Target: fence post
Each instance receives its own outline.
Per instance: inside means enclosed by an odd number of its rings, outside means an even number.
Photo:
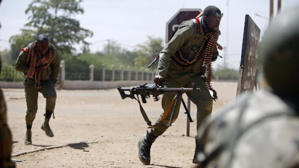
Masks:
[[[90,76],[89,80],[92,81],[94,81],[94,65],[91,65],[89,66],[90,70]]]
[[[147,78],[146,76],[148,82],[149,80],[149,69],[146,69]]]
[[[153,72],[152,75],[152,81],[153,81],[155,76],[155,72]]]
[[[144,70],[145,69],[141,68],[141,81],[144,81]]]
[[[112,74],[112,78],[111,81],[115,81],[115,70],[114,65],[111,65]]]
[[[123,81],[124,77],[124,70],[123,66],[120,67],[121,71],[121,79],[119,80]]]
[[[105,67],[106,66],[102,65],[102,80],[104,83],[105,79]]]
[[[130,66],[127,67],[128,71],[128,81],[131,81],[131,70]]]
[[[138,71],[136,69],[135,74],[135,81],[138,81]]]
[[[61,60],[60,65],[61,78],[61,82],[60,86],[61,90],[64,86],[65,76],[65,61],[63,60]]]

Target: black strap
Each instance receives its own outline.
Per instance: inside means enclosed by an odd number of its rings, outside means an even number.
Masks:
[[[138,93],[137,95],[137,99],[135,96],[134,99],[138,101],[140,109],[140,111],[145,121],[149,127],[152,127],[151,121],[149,119],[143,107],[142,106],[140,101],[139,98]]]

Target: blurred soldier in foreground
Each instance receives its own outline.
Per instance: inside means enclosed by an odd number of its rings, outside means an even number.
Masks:
[[[0,88],[0,168],[15,168],[15,163],[11,161],[12,145],[12,136],[11,132],[7,123],[7,112],[6,105],[3,93],[1,87]],[[1,54],[0,57],[0,75],[1,73],[1,67],[2,63],[1,58]],[[1,4],[1,0],[0,0],[0,4]],[[0,23],[0,27],[1,29],[1,25]]]
[[[56,82],[59,71],[59,59],[55,49],[53,45],[49,43],[49,39],[47,35],[43,34],[40,34],[35,42],[29,44],[26,48],[22,48],[16,63],[15,69],[24,73],[25,77],[25,81],[24,81],[26,100],[27,105],[26,120],[27,129],[25,139],[25,144],[28,145],[32,144],[31,134],[31,128],[37,112],[38,106],[37,102],[38,98],[38,92],[41,92],[46,99],[45,120],[42,125],[41,129],[45,131],[46,135],[52,138],[54,135],[49,125],[49,121],[54,111],[55,106],[56,102],[56,92],[54,86]]]
[[[296,6],[283,11],[272,21],[262,41],[262,52],[261,56],[262,62],[262,85],[263,89],[253,93],[246,93],[239,96],[235,102],[218,113],[209,121],[200,128],[198,143],[201,149],[197,154],[196,159],[200,168],[299,168],[299,74],[299,6]]]
[[[12,135],[7,122],[7,116],[6,111],[7,113],[6,105],[3,93],[1,87],[0,88],[0,168],[14,168],[16,164],[11,161],[12,145]],[[0,58],[0,74],[1,72],[1,63],[2,65],[1,56]],[[0,2],[1,4],[1,0]]]
[[[214,6],[208,6],[203,11],[202,15],[190,20],[182,22],[174,35],[159,55],[158,67],[154,81],[156,84],[164,86],[164,81],[166,87],[171,88],[181,88],[179,87],[192,88],[192,82],[196,88],[200,88],[201,92],[188,92],[187,95],[197,107],[197,129],[201,122],[211,113],[213,102],[209,89],[213,92],[213,97],[215,101],[217,98],[217,92],[211,87],[212,73],[211,63],[217,59],[218,53],[217,47],[221,48],[217,41],[220,34],[219,27],[222,16],[220,9]],[[168,129],[171,116],[171,113],[166,113],[169,106],[173,107],[174,98],[177,93],[164,93],[162,101],[162,107],[164,112],[157,121],[157,126],[151,129],[138,143],[138,153],[140,161],[144,164],[150,164],[150,149],[152,144],[158,136],[162,135]],[[177,119],[179,113],[180,103],[179,103],[174,113],[172,123]],[[166,116],[164,120],[162,119],[165,112]],[[180,98],[178,102],[182,102]]]

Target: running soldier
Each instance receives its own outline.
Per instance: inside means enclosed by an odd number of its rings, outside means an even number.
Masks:
[[[24,85],[25,87],[25,93],[27,106],[26,117],[25,116],[27,130],[25,138],[25,144],[28,145],[32,144],[32,135],[31,128],[37,112],[38,106],[37,102],[38,98],[38,92],[41,92],[46,99],[45,117],[45,121],[42,125],[41,129],[45,131],[46,135],[52,138],[54,135],[49,125],[49,121],[53,113],[53,119],[54,117],[54,110],[56,102],[56,92],[54,87],[56,82],[59,71],[60,64],[58,56],[55,49],[53,45],[49,43],[49,39],[48,36],[44,34],[40,34],[35,42],[29,44],[26,48],[22,48],[16,63],[15,69],[24,73],[25,77]]]
[[[178,88],[182,87],[193,88],[192,82],[196,88],[201,88],[201,92],[188,92],[187,95],[197,107],[197,128],[202,121],[210,114],[212,110],[213,100],[209,91],[210,89],[213,93],[213,98],[217,100],[217,92],[211,87],[212,73],[211,63],[217,59],[218,53],[217,47],[221,49],[221,47],[217,42],[218,38],[220,34],[219,27],[222,16],[220,9],[214,6],[209,6],[204,9],[203,13],[194,19],[182,22],[174,35],[162,51],[160,52],[157,70],[154,80],[155,83],[159,85],[164,85],[169,88],[174,87]],[[150,149],[152,144],[158,136],[162,135],[167,129],[171,117],[171,113],[168,113],[163,121],[161,119],[163,115],[162,113],[160,117],[156,122],[157,126],[153,128],[139,141],[138,146],[139,153],[138,153],[140,161],[144,164],[150,164]],[[175,93],[164,93],[162,100],[162,109],[165,111],[176,95]],[[174,122],[179,115],[180,102],[175,111],[172,122]]]

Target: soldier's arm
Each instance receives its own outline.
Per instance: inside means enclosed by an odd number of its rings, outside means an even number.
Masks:
[[[177,31],[172,38],[168,43],[162,50],[161,52],[160,52],[158,65],[156,75],[160,75],[164,77],[166,77],[166,73],[167,75],[169,65],[170,57],[174,55],[176,51],[180,49],[183,44],[194,36],[196,32],[195,28],[194,30],[193,22],[189,21],[188,23],[182,24],[180,26]]]
[[[52,80],[54,84],[56,83],[60,68],[60,64],[58,55],[56,52],[55,58],[51,64],[50,67],[51,65],[52,71]]]
[[[26,61],[28,52],[21,51],[18,57],[16,62],[15,67],[16,70],[21,72],[26,73],[28,72],[29,68],[30,67],[26,66]]]

